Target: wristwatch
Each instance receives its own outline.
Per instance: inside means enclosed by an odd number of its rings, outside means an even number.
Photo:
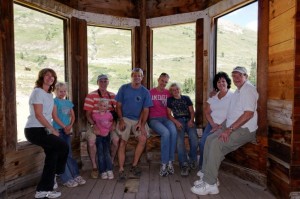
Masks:
[[[229,128],[233,133],[234,129],[231,125]]]

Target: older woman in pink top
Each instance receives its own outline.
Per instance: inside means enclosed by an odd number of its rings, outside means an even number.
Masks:
[[[174,172],[173,162],[174,160],[176,146],[177,134],[176,128],[173,122],[168,119],[167,114],[167,99],[170,95],[169,91],[165,88],[169,80],[169,75],[166,73],[162,73],[158,79],[158,86],[150,90],[150,93],[153,104],[153,106],[149,108],[149,119],[148,123],[151,129],[153,130],[161,136],[161,163],[162,163],[160,171],[160,176],[166,176],[170,174],[172,175]]]

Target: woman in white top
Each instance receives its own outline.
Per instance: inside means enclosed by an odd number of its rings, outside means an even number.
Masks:
[[[200,141],[199,146],[200,150],[199,169],[201,172],[203,160],[204,147],[207,136],[211,135],[214,132],[221,127],[221,125],[226,119],[226,117],[231,97],[233,93],[229,90],[231,86],[231,80],[227,74],[228,73],[222,72],[218,72],[215,76],[213,80],[213,86],[215,90],[217,93],[213,96],[208,99],[206,103],[205,112],[205,116],[208,122],[206,126]]]
[[[54,70],[49,68],[45,68],[39,71],[38,78],[35,83],[35,87],[29,99],[29,103],[30,113],[24,130],[25,132],[25,136],[28,141],[43,148],[45,155],[45,159],[43,171],[41,178],[37,186],[36,191],[35,198],[42,198],[46,197],[51,198],[55,198],[60,197],[61,193],[52,190],[57,186],[55,183],[55,174],[61,174],[64,172],[67,159],[68,155],[68,145],[59,137],[59,133],[51,124],[52,114],[54,103],[54,101],[52,93],[57,80],[57,76]]]

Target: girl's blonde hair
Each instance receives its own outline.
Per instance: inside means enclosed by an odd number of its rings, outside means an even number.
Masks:
[[[56,96],[57,96],[60,89],[64,87],[64,89],[65,87],[67,92],[67,84],[63,82],[57,82],[55,85],[55,90],[54,91]]]
[[[100,98],[98,103],[101,104],[102,103],[106,103],[104,104],[109,105],[109,100],[105,98]]]
[[[178,83],[172,83],[169,88],[169,91],[172,96],[173,94],[172,88],[174,87],[177,87],[179,90],[180,95],[181,93],[181,88]]]

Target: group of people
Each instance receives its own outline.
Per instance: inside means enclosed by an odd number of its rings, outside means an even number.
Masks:
[[[194,120],[195,114],[192,101],[189,97],[181,94],[180,86],[176,83],[172,83],[167,91],[166,87],[170,78],[166,72],[159,75],[157,87],[148,90],[141,84],[144,76],[142,68],[134,68],[131,73],[131,82],[123,85],[119,89],[117,95],[107,90],[109,82],[108,76],[104,74],[98,76],[97,81],[99,88],[86,96],[84,104],[84,108],[89,125],[86,135],[92,166],[91,178],[98,178],[100,173],[101,179],[114,179],[113,169],[115,156],[117,156],[119,169],[118,180],[123,180],[127,177],[124,167],[127,142],[132,132],[138,141],[134,153],[134,157],[129,172],[136,177],[141,176],[141,169],[138,164],[151,129],[161,136],[161,167],[158,175],[163,177],[174,174],[175,151],[177,150],[181,176],[188,176],[191,169],[195,169],[200,165],[197,174],[200,178],[196,181],[191,189],[192,192],[199,195],[218,194],[218,173],[219,167],[226,154],[235,150],[246,143],[255,140],[257,125],[257,104],[258,94],[255,87],[249,82],[246,68],[239,66],[234,68],[231,75],[237,89],[234,93],[229,90],[231,86],[231,80],[226,73],[220,72],[215,75],[213,82],[215,91],[211,93],[211,97],[207,100],[204,112],[208,122],[199,143]],[[30,113],[25,129],[26,138],[32,143],[43,147],[46,155],[42,177],[37,187],[35,198],[49,197],[54,198],[59,197],[61,193],[53,190],[57,187],[55,175],[59,175],[64,184],[69,187],[74,187],[86,182],[79,174],[77,163],[72,157],[70,145],[70,133],[75,120],[72,103],[66,99],[66,86],[63,82],[56,84],[57,78],[55,72],[48,68],[40,71],[38,79],[29,101]],[[189,152],[187,153],[185,143],[185,132],[188,136],[189,146]],[[198,164],[197,156],[198,144],[200,151],[200,159]],[[56,90],[56,97],[54,101],[51,92]]]

